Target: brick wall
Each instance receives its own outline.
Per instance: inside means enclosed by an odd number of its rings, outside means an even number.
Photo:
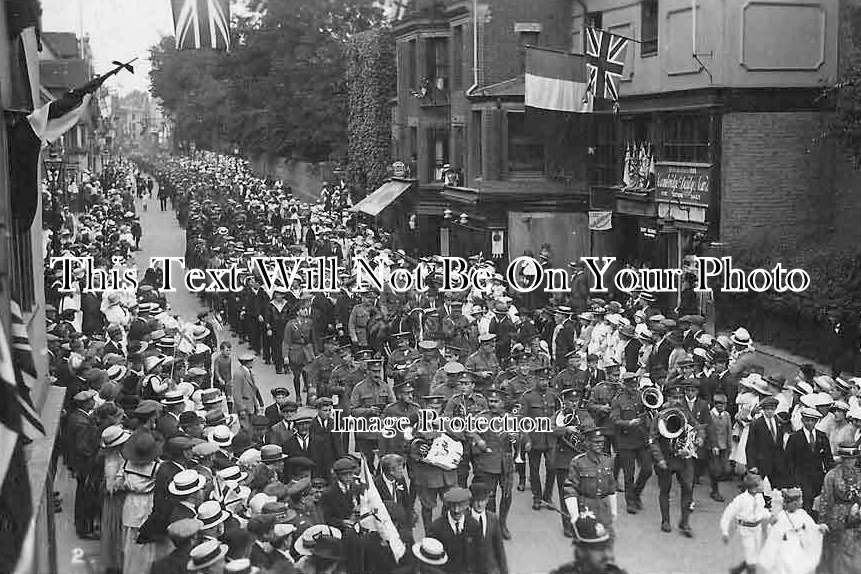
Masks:
[[[785,112],[781,113],[727,113],[722,120],[722,140],[721,241],[733,247],[753,246],[769,240],[782,248],[789,248],[801,241],[826,241],[839,239],[850,230],[849,222],[854,213],[856,225],[861,218],[861,194],[847,194],[850,185],[860,180],[857,173],[834,169],[844,161],[828,144],[822,146],[820,136],[824,127],[824,116],[817,112]],[[835,172],[842,174],[837,186]]]

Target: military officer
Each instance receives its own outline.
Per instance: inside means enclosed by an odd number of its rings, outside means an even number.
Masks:
[[[570,464],[573,457],[583,453],[586,447],[583,435],[583,429],[595,427],[592,417],[586,409],[583,399],[583,393],[580,388],[574,387],[563,390],[560,394],[562,408],[553,421],[556,425],[553,432],[556,437],[555,449],[551,458],[551,464],[553,468],[560,500],[564,500],[564,486],[568,476]],[[563,534],[570,538],[573,534],[572,525],[566,517],[562,515]]]
[[[413,427],[417,424],[421,407],[414,401],[414,387],[410,381],[404,381],[394,386],[394,391],[397,401],[387,406],[383,412],[383,416],[393,418],[402,417],[410,420]],[[406,456],[409,454],[409,439],[401,434],[390,438],[381,438],[381,454],[387,454],[391,453]]]
[[[619,390],[620,363],[610,361],[605,367],[606,380],[597,383],[591,390],[587,407],[594,420],[596,425],[603,429],[604,442],[608,455],[611,451],[611,446],[614,442],[615,431],[609,427],[610,423],[609,417],[611,410],[611,402]]]
[[[388,358],[387,370],[387,374],[391,375],[395,367],[401,365],[408,365],[420,358],[420,353],[415,349],[410,346],[410,339],[411,333],[405,331],[396,333],[392,336],[395,346]]]
[[[550,387],[560,393],[564,390],[575,388],[579,388],[581,392],[585,389],[586,383],[586,373],[579,368],[581,361],[580,353],[577,348],[566,353],[565,357],[567,361],[565,368],[558,372],[551,380]]]
[[[431,393],[433,378],[436,373],[441,366],[442,361],[442,357],[439,352],[437,341],[427,340],[419,341],[419,350],[421,354],[420,360],[412,367],[415,377],[414,385],[416,390],[416,396],[420,399]]]
[[[496,493],[498,488],[501,492],[499,512],[500,528],[502,537],[507,540],[512,538],[506,524],[512,501],[514,466],[514,453],[516,441],[520,438],[516,433],[496,432],[489,428],[486,432],[476,434],[471,445],[474,474],[473,482],[484,482],[490,491],[488,509],[492,512],[496,512]],[[477,413],[476,417],[487,421],[507,415],[505,394],[500,388],[492,387],[486,391],[488,409]]]
[[[553,473],[549,458],[555,447],[555,438],[551,433],[533,432],[528,436],[525,448],[528,454],[530,485],[533,497],[533,510],[540,510],[542,506],[542,500],[549,502],[552,498]],[[548,379],[540,375],[535,382],[533,388],[522,395],[519,401],[521,415],[535,419],[539,417],[553,417],[559,404],[556,392],[548,388]],[[544,457],[546,474],[543,489],[540,477],[540,466]]]
[[[369,336],[368,329],[376,312],[372,304],[373,298],[373,293],[367,292],[362,294],[361,303],[353,307],[350,313],[348,321],[348,332],[351,341],[356,349],[369,347]]]
[[[465,366],[458,362],[450,362],[440,369],[434,377],[435,383],[432,387],[431,392],[434,395],[440,395],[444,397],[446,403],[459,391],[459,377],[466,372]]]
[[[365,418],[378,417],[381,413],[383,407],[392,402],[394,394],[388,383],[383,380],[383,368],[382,359],[374,358],[366,360],[366,378],[355,386],[351,394],[350,405],[352,416]],[[367,432],[356,432],[356,447],[365,457],[371,470],[375,468],[375,451],[379,446],[379,433]]]
[[[477,375],[482,386],[488,385],[500,370],[500,365],[495,352],[496,335],[491,333],[487,333],[479,336],[479,348],[467,358],[465,365],[467,370]]]
[[[587,445],[587,451],[573,458],[569,467],[568,479],[565,484],[565,507],[570,517],[575,517],[586,511],[592,512],[600,523],[612,534],[617,511],[616,481],[613,474],[613,458],[605,453],[605,439],[603,430],[599,427],[581,429]]]
[[[551,571],[550,574],[625,574],[625,572],[615,564],[613,541],[608,531],[596,518],[593,513],[586,513],[572,519],[574,536],[574,561],[565,564]]]
[[[463,305],[462,301],[452,301],[450,305],[450,314],[443,319],[442,324],[443,335],[445,339],[447,347],[455,347],[459,350],[458,355],[458,361],[462,362],[466,360],[469,352],[473,349],[477,348],[478,344],[477,337],[478,337],[477,326],[467,317],[462,313]]]
[[[645,408],[641,400],[641,396],[637,386],[640,376],[630,372],[622,375],[622,388],[611,402],[610,420],[615,427],[616,433],[617,458],[624,474],[626,506],[627,513],[634,514],[642,510],[641,494],[652,472],[651,463],[651,456],[647,443],[650,418],[646,418]],[[639,466],[639,474],[635,477],[635,466]]]
[[[337,351],[337,346],[333,335],[322,337],[323,352],[315,357],[307,368],[309,377],[310,385],[314,389],[317,396],[324,396],[319,393],[329,380],[330,381],[333,371],[342,361]]]

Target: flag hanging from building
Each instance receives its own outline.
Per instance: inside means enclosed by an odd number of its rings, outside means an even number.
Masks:
[[[628,39],[610,33],[602,30],[589,27],[586,31],[586,66],[588,74],[588,92],[595,98],[601,98],[617,102],[619,95],[619,81],[622,77]]]
[[[612,211],[589,211],[589,229],[592,231],[604,231],[612,229]]]
[[[587,79],[584,55],[574,54],[532,47],[526,47],[525,97],[525,106],[564,112],[587,113],[592,111],[592,99],[587,92]]]
[[[0,532],[4,533],[0,541],[0,571],[14,571],[32,520],[31,494],[24,445],[28,441],[44,434],[44,428],[31,400],[30,389],[37,376],[32,352],[19,306],[13,301],[10,306],[11,322],[11,337],[7,337],[4,327],[0,322],[0,483]]]
[[[229,0],[171,0],[175,30],[176,46],[177,50],[209,48],[216,50],[229,50],[230,44],[230,25]]]

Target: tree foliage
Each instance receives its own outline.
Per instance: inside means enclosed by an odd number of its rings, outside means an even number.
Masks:
[[[208,50],[175,51],[173,38],[166,38],[151,50],[152,68],[151,75],[152,93],[176,119],[178,139],[206,148],[232,151],[236,146],[244,153],[255,155],[261,153],[318,161],[343,154],[346,140],[346,99],[344,54],[349,37],[381,24],[382,13],[371,0],[254,0],[250,4],[251,16],[233,20],[233,45],[229,53],[219,53]]]
[[[387,169],[391,156],[391,129],[390,100],[396,93],[396,73],[394,51],[394,43],[389,31],[379,29],[357,34],[348,41],[346,56],[347,65],[346,76],[348,95],[348,146],[349,180],[353,189],[372,190],[379,186],[387,177]]]

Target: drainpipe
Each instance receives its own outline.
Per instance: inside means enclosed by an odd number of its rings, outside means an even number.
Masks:
[[[467,97],[471,96],[473,91],[478,88],[479,84],[478,57],[478,0],[473,0],[472,13],[473,11],[473,85],[466,90],[466,95]]]

